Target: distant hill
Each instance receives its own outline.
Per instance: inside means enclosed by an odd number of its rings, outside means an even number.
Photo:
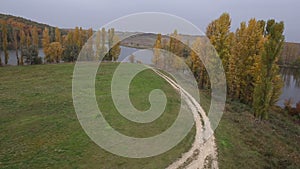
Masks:
[[[50,28],[54,28],[55,27],[46,24],[40,23],[27,19],[26,19],[22,17],[14,16],[12,15],[0,14],[0,21],[4,21],[3,20],[7,21],[7,24],[13,28],[22,28],[26,30],[31,27],[37,26],[38,30],[42,30],[46,27]]]
[[[41,23],[28,19],[21,17],[10,15],[4,14],[0,14],[0,28],[1,28],[4,20],[5,21],[7,22],[8,30],[8,43],[9,41],[8,47],[9,49],[13,49],[12,44],[13,34],[13,30],[24,30],[25,33],[30,33],[30,31],[33,27],[37,27],[37,30],[40,38],[41,40],[43,30],[47,27],[50,31],[54,33],[55,27],[51,26],[47,24]],[[60,29],[62,34],[63,35],[67,34],[67,29]],[[0,33],[1,33],[1,29],[0,29]]]
[[[123,46],[138,48],[152,48],[157,38],[157,34],[153,33],[132,32],[131,32],[117,32],[116,34],[120,37],[129,37],[125,39],[121,42],[122,47]],[[181,38],[181,42],[186,43],[187,43],[188,39],[189,41],[193,41],[198,37],[202,37],[200,36],[195,36],[179,34]],[[163,44],[165,40],[169,41],[169,39],[170,35],[162,35],[162,42]]]

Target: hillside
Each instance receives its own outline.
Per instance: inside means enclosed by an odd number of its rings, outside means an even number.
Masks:
[[[0,21],[4,21],[3,20],[7,21],[8,25],[10,25],[12,29],[13,28],[22,28],[26,30],[26,28],[28,28],[36,26],[39,30],[43,30],[46,27],[51,28],[55,28],[49,25],[37,22],[21,17],[11,15],[1,14],[0,15]]]
[[[39,35],[40,40],[42,37],[42,32],[46,27],[51,31],[54,33],[55,27],[51,26],[47,24],[41,23],[28,19],[21,17],[10,15],[4,14],[0,14],[0,35],[2,31],[3,20],[7,22],[8,32],[8,49],[13,49],[13,43],[12,45],[13,37],[13,31],[16,30],[25,30],[23,31],[27,34],[28,32],[30,35],[30,30],[34,27],[36,27]],[[60,29],[62,34],[63,35],[67,34],[67,29]]]

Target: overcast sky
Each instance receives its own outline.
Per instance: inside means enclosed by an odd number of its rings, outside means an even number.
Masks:
[[[245,21],[254,17],[258,19],[268,19],[273,18],[279,21],[285,21],[285,33],[287,41],[300,42],[300,35],[297,30],[300,30],[300,0],[146,0],[60,0],[1,0],[0,12],[23,17],[40,22],[49,24],[55,26],[66,28],[72,28],[76,26],[81,26],[85,28],[93,27],[95,29],[99,28],[110,21],[126,15],[138,12],[163,12],[168,13],[182,17],[188,20],[204,31],[209,22],[218,17],[224,12],[228,12],[232,18],[232,30],[236,29],[241,21]]]

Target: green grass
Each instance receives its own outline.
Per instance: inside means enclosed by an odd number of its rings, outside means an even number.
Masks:
[[[190,147],[195,133],[195,128],[193,128],[186,138],[179,144],[171,150],[159,156],[141,159],[124,158],[110,153],[100,148],[85,134],[78,121],[73,107],[72,96],[72,76],[74,64],[58,64],[56,65],[44,65],[13,67],[0,67],[0,168],[105,168],[109,169],[126,168],[134,169],[147,168],[163,168],[167,166],[171,163]],[[179,96],[164,80],[149,70],[146,70],[138,74],[133,80],[130,87],[131,100],[134,106],[141,110],[146,110],[150,105],[148,101],[149,92],[153,89],[158,88],[162,88],[166,93],[168,100],[167,107],[163,115],[152,123],[144,124],[137,124],[129,121],[117,113],[112,103],[110,95],[110,86],[111,74],[114,70],[117,64],[106,63],[102,65],[102,69],[98,73],[96,79],[96,91],[97,101],[102,103],[99,107],[104,114],[106,119],[114,128],[120,132],[130,136],[141,137],[148,137],[160,133],[168,128],[173,122],[177,115],[177,110],[179,106]]]
[[[122,168],[164,168],[189,148],[193,140],[195,129],[175,148],[159,156],[143,159],[133,159],[116,156],[100,148],[85,134],[78,121],[74,110],[71,93],[72,83],[73,64],[60,64],[56,65],[46,65],[15,67],[0,67],[0,168],[105,168],[109,169]],[[234,101],[229,101],[226,106],[226,110],[215,133],[218,148],[220,168],[243,168],[247,169],[258,168],[299,168],[300,164],[300,127],[292,121],[289,117],[279,110],[270,112],[270,117],[268,121],[259,122],[253,118],[250,107]],[[177,113],[171,114],[178,106],[177,95],[166,82],[148,70],[142,72],[135,77],[130,87],[131,99],[135,107],[141,110],[149,108],[148,96],[150,91],[158,86],[168,93],[168,106],[166,112],[158,119],[152,123],[140,125],[130,122],[118,114],[111,103],[109,84],[112,72],[116,66],[115,64],[103,64],[103,70],[99,71],[96,80],[96,93],[98,101],[104,103],[100,108],[111,125],[120,132],[129,135],[139,137],[147,137],[164,131],[173,121]],[[201,105],[207,110],[210,102],[209,92],[201,91]]]
[[[279,168],[277,169],[285,168],[296,169],[300,168],[300,126],[294,122],[291,118],[278,109],[270,112],[269,120],[265,121],[258,121],[253,117],[250,107],[241,103],[233,101],[228,101],[225,111],[217,129],[216,129],[215,133],[218,150],[218,159],[220,168],[241,169],[239,168],[248,169],[259,169],[261,168],[268,169]],[[201,104],[207,112],[210,98],[208,92],[203,91],[201,94]]]

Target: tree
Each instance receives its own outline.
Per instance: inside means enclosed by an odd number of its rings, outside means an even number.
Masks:
[[[201,55],[203,60],[205,59],[205,57],[202,53],[205,47],[203,45],[201,41],[201,38],[198,37],[194,42],[192,45],[192,50],[191,50],[189,58],[191,59],[191,63],[190,66],[195,78],[198,82],[200,88],[204,88],[206,84],[207,86],[208,80],[207,75],[203,62],[200,58]]]
[[[49,56],[48,47],[49,49],[50,40],[49,31],[47,27],[43,30],[43,33],[42,43],[43,47],[43,51],[45,55],[45,58],[49,57],[48,54]]]
[[[39,45],[39,37],[38,33],[37,28],[35,25],[31,31],[32,41],[32,45],[34,45],[37,49]]]
[[[49,55],[50,56],[46,58],[46,61],[50,63],[54,62],[54,60],[57,64],[58,63],[60,62],[63,51],[63,49],[60,43],[58,42],[53,42],[51,43],[50,44],[48,49]]]
[[[179,35],[177,30],[175,29],[173,33],[171,33],[169,39],[170,39],[166,49],[167,50],[169,51],[169,55],[168,57],[164,57],[162,61],[163,61],[164,66],[167,67],[169,65],[173,65],[175,60],[174,55],[178,57],[184,57],[183,54],[184,45],[182,45],[181,40],[181,36]],[[164,44],[163,44],[162,47],[166,45]],[[163,43],[165,43],[164,41]]]
[[[215,20],[208,25],[206,32],[207,37],[209,38],[211,43],[215,48],[222,61],[224,69],[225,69],[225,73],[228,72],[228,63],[230,55],[230,47],[231,49],[230,42],[230,35],[231,19],[229,14],[228,13],[224,13],[216,20]]]
[[[8,46],[8,37],[7,26],[7,22],[5,21],[3,21],[2,28],[2,46],[4,53],[5,60],[4,61],[5,65],[9,64],[8,63],[8,60],[9,58],[7,46]]]
[[[20,35],[20,44],[21,54],[20,61],[20,65],[23,65],[24,63],[24,56],[25,56],[27,52],[26,43],[26,36],[24,30],[21,30]]]
[[[35,25],[31,31],[32,40],[32,44],[33,48],[37,54],[38,57],[39,40],[39,37],[38,32],[36,27]]]
[[[73,38],[74,43],[80,48],[80,45],[81,41],[80,43],[79,32],[79,28],[77,27],[75,27]]]
[[[113,46],[110,50],[110,51],[112,58],[113,61],[117,61],[121,51],[120,45],[120,41],[119,37],[115,35],[113,39]]]
[[[26,63],[31,65],[36,64],[41,64],[42,62],[41,58],[38,55],[39,39],[38,32],[36,27],[34,27],[27,33],[26,42],[26,51],[24,51],[26,55],[25,60]],[[30,35],[31,32],[31,37]]]
[[[105,60],[109,60],[105,57],[109,54],[106,54],[107,50],[106,46],[105,45],[106,37],[106,33],[105,28],[101,28],[103,29],[97,31],[96,34],[95,42],[96,48],[95,58],[99,60],[101,58]]]
[[[112,49],[114,44],[114,40],[115,34],[114,28],[110,28],[112,29],[109,29],[107,33],[108,33],[108,50],[109,50],[107,54],[105,55],[104,60],[112,61],[113,59]],[[105,29],[102,29],[102,51],[104,47],[105,49],[105,35],[106,37]]]
[[[13,36],[14,42],[14,46],[16,53],[17,65],[21,64],[20,63],[18,51],[19,51],[18,40],[18,31],[17,30],[13,30]]]
[[[261,63],[261,73],[257,76],[258,79],[255,85],[254,96],[253,104],[254,114],[257,118],[264,119],[268,119],[268,113],[270,109],[276,102],[279,97],[280,93],[281,93],[282,81],[279,75],[279,68],[277,64],[279,56],[282,50],[284,41],[284,37],[283,33],[284,29],[284,23],[282,22],[278,23],[273,20],[268,20],[267,24],[265,28],[264,35],[267,39],[264,45],[264,51],[262,52]]]
[[[78,43],[77,41],[77,43],[80,49],[82,48],[83,44],[83,40],[84,36],[83,35],[83,30],[81,26],[79,29]]]
[[[55,30],[55,42],[57,42],[61,43],[61,35],[60,31],[58,27],[56,27]]]
[[[178,34],[178,32],[179,31],[175,30],[174,31],[170,36],[169,47],[169,51],[175,55],[179,56],[177,57],[182,57],[183,47],[181,44],[181,38]]]
[[[235,34],[229,36],[233,38],[232,39],[231,46],[232,44],[231,55],[229,58],[227,78],[228,82],[228,92],[231,97],[238,99],[242,102],[251,105],[253,100],[254,85],[257,79],[257,75],[261,68],[261,53],[263,50],[264,39],[263,34],[263,27],[261,22],[254,19],[251,19],[248,23],[248,25],[244,22],[241,23],[240,28],[238,28]]]
[[[162,64],[162,60],[160,59],[162,59],[160,55],[160,51],[162,47],[161,43],[162,37],[160,33],[159,35],[158,33],[157,38],[154,45],[154,55],[152,59],[153,64],[157,66],[158,67],[160,67]]]
[[[66,62],[72,62],[76,61],[80,51],[79,45],[78,47],[77,42],[75,35],[75,32],[77,31],[69,31],[66,37],[66,39],[64,45],[63,57],[61,58]]]
[[[135,59],[135,57],[132,53],[129,57],[129,61],[130,63],[134,63]]]
[[[78,55],[80,51],[80,50],[76,44],[68,44],[68,45],[64,47],[63,54],[62,56],[64,57],[62,59],[66,62],[73,62],[77,60]]]
[[[31,45],[31,38],[29,33],[27,33],[26,38],[26,46],[28,49]]]

